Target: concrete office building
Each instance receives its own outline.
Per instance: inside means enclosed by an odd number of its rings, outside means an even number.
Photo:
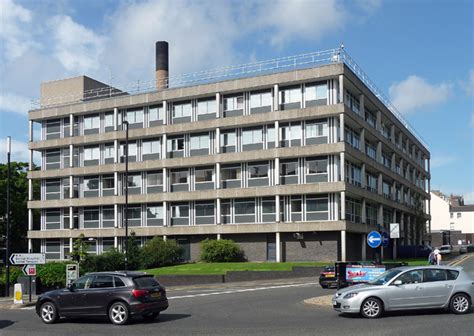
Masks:
[[[199,242],[205,239],[232,239],[240,244],[249,260],[302,261],[359,259],[369,257],[365,236],[379,224],[388,229],[388,223],[401,223],[401,244],[421,243],[429,230],[429,152],[427,148],[382,96],[342,48],[226,69],[240,76],[209,71],[192,76],[168,77],[167,44],[158,43],[156,88],[139,92],[113,88],[84,76],[41,84],[41,106],[29,112],[30,128],[30,158],[34,150],[41,153],[41,170],[29,171],[30,187],[28,240],[30,245],[45,252],[48,260],[68,258],[74,238],[83,233],[89,240],[92,253],[101,253],[113,247],[121,249],[124,241],[124,154],[125,138],[122,121],[129,122],[129,227],[143,243],[154,235],[174,239],[185,248],[185,260],[199,259]],[[41,180],[41,194],[34,199],[31,180]],[[33,227],[33,209],[41,209],[40,227]],[[34,122],[41,125],[41,140],[33,141]],[[272,70],[261,70],[273,63]]]

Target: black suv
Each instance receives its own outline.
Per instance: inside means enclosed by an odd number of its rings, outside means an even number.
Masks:
[[[168,302],[165,289],[153,276],[142,272],[97,272],[88,274],[78,279],[66,288],[48,292],[37,298],[36,311],[44,323],[52,324],[58,321],[62,317],[108,316],[112,323],[118,325],[126,324],[132,317],[140,315],[147,320],[151,320],[155,318],[164,310],[168,309]]]

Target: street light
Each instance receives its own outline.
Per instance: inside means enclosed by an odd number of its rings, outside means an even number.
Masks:
[[[7,138],[7,146],[6,150],[7,154],[7,198],[6,215],[7,219],[6,234],[6,253],[5,257],[6,265],[6,279],[5,296],[9,298],[10,276],[10,263],[9,259],[10,253],[10,165],[11,143],[11,138],[9,135]]]
[[[126,141],[124,149],[125,163],[125,207],[124,216],[125,236],[125,270],[128,270],[128,151],[128,141],[129,129],[129,125],[128,121],[123,121],[121,126],[126,126],[125,130],[126,132]]]

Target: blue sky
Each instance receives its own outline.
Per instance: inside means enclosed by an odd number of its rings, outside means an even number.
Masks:
[[[429,145],[432,155],[432,189],[440,189],[446,193],[463,194],[469,203],[474,203],[474,3],[469,0],[419,0],[381,1],[377,0],[277,1],[123,1],[101,0],[63,1],[59,0],[0,0],[0,140],[10,135],[14,138],[12,159],[27,160],[27,112],[31,107],[30,100],[39,98],[39,84],[43,81],[85,74],[102,81],[123,84],[139,80],[152,80],[154,73],[154,42],[158,40],[170,41],[170,75],[333,48],[344,42],[346,50],[393,102]],[[2,143],[0,150],[0,162],[5,162],[5,147]]]

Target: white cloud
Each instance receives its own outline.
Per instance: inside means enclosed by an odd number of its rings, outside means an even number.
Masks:
[[[24,115],[28,115],[27,114],[31,107],[31,101],[27,98],[16,94],[8,93],[3,93],[5,94],[0,93],[0,108],[6,111],[19,113]]]
[[[462,82],[461,85],[463,89],[468,95],[473,96],[474,96],[474,69],[471,69],[469,73],[469,77],[467,82]]]
[[[34,44],[30,38],[30,34],[26,31],[25,26],[32,20],[32,13],[27,9],[15,3],[11,0],[1,0],[0,21],[0,43],[4,46],[0,49],[2,53],[2,56],[8,60],[12,60],[20,56]]]
[[[415,111],[419,111],[424,108],[428,109],[431,106],[445,102],[449,97],[451,93],[452,85],[449,83],[431,84],[421,77],[415,75],[411,75],[406,79],[400,82],[395,83],[389,87],[389,94],[392,102],[401,113],[405,114]]]
[[[11,144],[11,153],[10,157],[11,161],[29,162],[29,153],[28,144],[23,142],[12,139]],[[0,162],[6,163],[7,159],[6,144],[7,140],[5,138],[0,140]],[[33,155],[33,161],[35,164],[39,164],[41,159],[40,156],[40,152],[34,150]]]
[[[72,71],[86,72],[91,70],[95,70],[101,67],[100,58],[103,51],[103,47],[105,39],[101,36],[96,34],[91,30],[75,22],[68,16],[62,15],[58,15],[53,17],[48,21],[51,28],[55,42],[55,48],[54,55],[67,70]]]
[[[443,155],[437,156],[438,155],[433,155],[432,160],[431,158],[430,164],[432,168],[439,168],[450,164],[456,161],[457,159],[456,157],[448,155],[442,156]]]

